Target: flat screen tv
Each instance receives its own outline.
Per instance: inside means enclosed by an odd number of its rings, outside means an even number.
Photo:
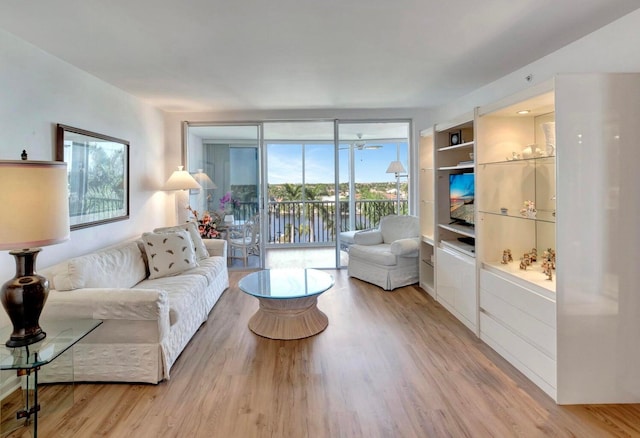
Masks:
[[[474,173],[464,173],[460,174],[449,174],[450,218],[455,222],[460,222],[471,225],[474,224]]]

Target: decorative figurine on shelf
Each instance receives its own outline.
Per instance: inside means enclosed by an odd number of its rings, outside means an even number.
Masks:
[[[533,263],[537,262],[537,250],[536,248],[532,248],[531,252],[529,253],[530,255],[531,262]]]
[[[535,207],[535,202],[530,200],[526,200],[528,201],[524,201],[524,206],[525,207],[520,210],[520,214],[525,217],[534,219],[535,218],[536,218],[537,211]]]
[[[510,261],[509,260],[508,250],[503,250],[503,252],[501,264],[506,264]]]
[[[546,262],[543,264],[544,270],[543,268],[543,273],[547,276],[547,280],[553,280],[553,270],[550,263]]]
[[[507,251],[508,258],[508,262],[513,262],[513,258],[512,253],[510,249],[505,250]]]
[[[543,262],[542,266],[545,273],[549,276],[549,275],[546,270],[550,271],[555,270],[556,266],[555,265],[555,252],[553,249],[549,248],[547,250],[543,252]]]
[[[556,252],[552,248],[548,248],[548,259],[551,264],[553,270],[554,268],[555,270],[556,258]]]
[[[531,257],[529,253],[525,253],[523,257],[524,263],[527,265],[525,266],[530,266],[531,264]]]
[[[521,259],[520,264],[520,266],[519,266],[521,270],[525,270],[526,272],[527,268],[527,265],[524,260],[525,259]]]
[[[510,157],[507,156],[506,159],[507,161],[518,160],[520,159],[520,154],[515,152],[512,152],[512,156]]]

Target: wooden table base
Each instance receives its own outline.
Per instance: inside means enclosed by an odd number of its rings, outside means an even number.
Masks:
[[[301,339],[315,335],[323,331],[328,325],[328,317],[317,308],[317,296],[310,297],[281,299],[258,298],[260,307],[250,320],[248,326],[254,333],[267,338],[284,340]]]

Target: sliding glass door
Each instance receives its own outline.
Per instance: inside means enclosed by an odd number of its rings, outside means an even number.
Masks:
[[[312,268],[335,268],[335,257],[336,239],[334,219],[335,215],[335,162],[334,121],[293,121],[291,122],[264,122],[264,140],[268,213],[267,217],[268,231],[270,239],[266,266],[271,268],[297,266]]]
[[[408,213],[408,168],[410,121],[341,121],[329,120],[246,123],[184,123],[185,160],[187,168],[200,182],[204,189],[190,193],[190,205],[201,221],[205,211],[217,223],[223,237],[230,238],[230,220],[234,227],[251,220],[258,214],[260,218],[259,245],[248,258],[248,263],[230,258],[230,268],[279,268],[286,267],[331,268],[347,266],[349,241],[341,238],[341,233],[375,227],[383,215]],[[229,251],[234,254],[236,250],[230,246]]]
[[[340,216],[338,233],[340,254],[337,258],[340,266],[346,266],[348,259],[348,246],[351,242],[349,235],[341,233],[372,228],[377,226],[381,217],[392,214],[409,214],[408,192],[409,141],[411,126],[410,121],[375,121],[370,122],[356,121],[338,121],[338,133],[339,189]]]
[[[209,230],[209,225],[215,226],[214,237],[227,238],[230,268],[263,268],[263,247],[258,240],[263,234],[258,231],[251,233],[247,232],[248,226],[253,223],[260,224],[261,210],[260,146],[261,142],[261,123],[216,124],[212,123],[194,123],[186,122],[184,128],[186,150],[185,155],[186,168],[204,188],[190,191],[190,205],[193,213]],[[255,240],[248,249],[239,245],[241,237]]]

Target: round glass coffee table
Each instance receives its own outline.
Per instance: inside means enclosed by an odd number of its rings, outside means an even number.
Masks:
[[[255,333],[266,338],[286,340],[306,338],[318,334],[328,326],[328,317],[317,308],[317,297],[335,284],[332,276],[324,272],[313,269],[268,269],[251,273],[240,280],[239,287],[242,291],[257,298],[259,302],[259,308],[249,321],[249,328]]]

